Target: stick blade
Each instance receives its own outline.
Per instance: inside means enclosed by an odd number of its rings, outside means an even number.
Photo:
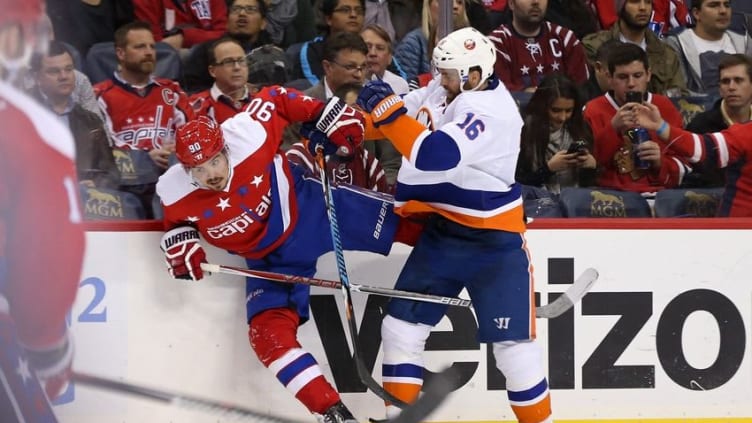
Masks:
[[[598,279],[599,274],[595,268],[587,268],[563,294],[553,302],[542,307],[536,308],[536,316],[539,318],[556,318],[571,308],[586,295]]]
[[[439,373],[435,374],[430,383],[425,386],[423,395],[415,402],[404,408],[396,418],[388,420],[384,423],[416,423],[424,421],[426,417],[440,406],[453,390],[459,377],[459,372],[455,368],[450,366]]]

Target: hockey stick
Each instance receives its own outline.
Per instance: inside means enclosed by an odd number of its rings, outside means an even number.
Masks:
[[[353,357],[359,377],[365,386],[385,401],[389,402],[403,409],[407,404],[387,392],[373,377],[366,367],[362,359],[363,354],[361,352],[351,293],[351,288],[346,268],[332,191],[326,173],[326,164],[322,148],[318,148],[316,158],[318,165],[327,213],[330,224],[330,229],[339,277],[345,305],[346,318],[350,333],[353,350]]]
[[[202,270],[212,273],[219,273],[257,278],[284,283],[296,283],[327,288],[342,289],[342,284],[338,281],[268,272],[215,264],[201,263]],[[559,316],[569,309],[584,296],[598,279],[598,272],[592,268],[587,268],[564,293],[551,303],[536,308],[536,315],[540,318],[554,318]],[[350,291],[427,302],[473,308],[470,299],[450,297],[377,287],[350,283]]]
[[[168,404],[180,406],[189,409],[217,414],[227,418],[240,418],[246,421],[252,421],[258,423],[301,423],[300,421],[279,417],[224,402],[207,399],[189,395],[171,392],[145,387],[122,381],[115,380],[80,372],[74,372],[71,379],[77,383],[91,387],[104,389],[115,392],[130,394]]]
[[[80,372],[74,372],[71,379],[78,383],[93,388],[105,389],[112,392],[128,394],[197,411],[207,412],[231,419],[240,419],[257,423],[301,423],[300,421],[276,416],[223,402],[141,386],[135,384]],[[431,382],[425,386],[424,393],[416,402],[407,406],[398,417],[392,420],[385,420],[385,423],[416,423],[420,422],[443,402],[453,390],[454,380],[459,377],[456,368],[450,367],[432,377]]]

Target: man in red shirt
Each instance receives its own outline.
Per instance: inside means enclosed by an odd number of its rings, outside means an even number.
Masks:
[[[227,30],[227,6],[225,0],[190,0],[182,1],[160,0],[133,0],[135,18],[149,23],[156,40],[167,43],[177,50],[184,48],[189,48],[196,44],[215,39],[222,35]]]
[[[646,52],[634,44],[624,43],[613,47],[608,56],[609,79],[611,90],[587,103],[584,110],[584,119],[591,127],[594,139],[594,155],[598,164],[598,174],[597,185],[601,187],[634,192],[654,192],[659,190],[678,186],[687,170],[686,164],[669,150],[662,149],[658,143],[652,140],[656,139],[656,133],[650,132],[650,140],[639,145],[639,158],[649,164],[649,169],[640,169],[635,164],[632,142],[623,134],[629,129],[636,127],[633,117],[632,108],[637,104],[627,102],[627,92],[639,92],[642,96],[643,102],[655,104],[661,111],[662,115],[673,125],[680,127],[682,123],[682,116],[667,97],[646,91],[651,75]]]
[[[220,124],[240,111],[250,102],[254,87],[247,83],[249,70],[245,52],[239,41],[229,37],[223,37],[213,43],[209,49],[210,62],[208,70],[214,81],[212,87],[191,96],[190,103],[196,116],[208,116]]]
[[[155,42],[149,26],[143,22],[133,22],[120,27],[115,34],[115,47],[119,65],[112,78],[96,84],[94,88],[100,106],[105,116],[105,123],[115,143],[115,153],[121,172],[121,190],[131,192],[139,197],[148,218],[154,217],[153,203],[154,189],[158,176],[168,167],[169,158],[174,150],[174,131],[194,116],[186,95],[176,81],[152,77],[156,61]],[[122,165],[125,159],[129,165]],[[119,149],[123,154],[117,154]]]
[[[57,421],[48,402],[59,395],[68,378],[73,355],[73,343],[68,335],[65,318],[73,303],[79,282],[85,243],[80,210],[74,161],[75,149],[71,134],[61,122],[40,104],[5,82],[23,67],[32,51],[43,52],[49,40],[44,37],[43,12],[41,1],[25,0],[0,0],[0,81],[0,240],[0,399],[0,420],[4,423],[53,423]]]
[[[578,85],[586,82],[590,77],[584,49],[580,41],[571,30],[545,20],[544,16],[548,5],[548,0],[509,0],[508,4],[512,14],[512,21],[510,25],[501,25],[487,36],[494,43],[497,53],[495,72],[509,91],[534,91],[545,75],[556,72],[564,73]]]

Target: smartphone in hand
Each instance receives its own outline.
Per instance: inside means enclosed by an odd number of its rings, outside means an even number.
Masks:
[[[625,99],[627,103],[640,103],[640,104],[644,101],[644,97],[642,92],[634,91],[628,91],[625,95]]]
[[[583,140],[577,140],[572,142],[567,150],[567,154],[571,154],[576,153],[581,154],[585,154],[587,150],[587,145],[585,141]]]

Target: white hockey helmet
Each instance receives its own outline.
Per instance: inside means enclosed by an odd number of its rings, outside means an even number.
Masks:
[[[461,82],[461,88],[464,92],[463,87],[468,78],[471,68],[479,66],[481,70],[482,82],[490,78],[494,71],[494,66],[496,59],[496,51],[491,41],[479,31],[471,27],[466,27],[450,33],[439,41],[433,51],[433,65],[440,69],[454,69],[458,71]]]

